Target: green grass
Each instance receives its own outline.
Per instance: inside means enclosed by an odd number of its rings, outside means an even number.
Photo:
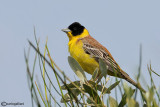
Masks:
[[[153,80],[152,73],[153,73],[160,77],[160,75],[155,72],[149,64],[148,67],[148,75],[150,75],[150,79],[151,85],[146,84],[147,88],[146,93],[143,93],[136,88],[134,89],[130,87],[127,83],[123,83],[123,81],[119,79],[115,78],[115,82],[109,85],[110,78],[107,75],[107,68],[102,60],[99,61],[100,67],[102,73],[97,80],[98,71],[98,67],[94,72],[91,78],[86,78],[84,71],[79,64],[73,57],[69,56],[68,59],[69,64],[73,71],[79,79],[74,81],[70,80],[70,78],[66,76],[64,72],[58,67],[51,57],[47,44],[47,39],[45,46],[44,53],[43,55],[39,46],[39,40],[37,40],[35,33],[35,41],[36,45],[29,41],[29,48],[27,52],[25,51],[24,53],[27,71],[28,84],[31,96],[32,107],[54,107],[59,106],[72,107],[76,106],[77,107],[85,106],[102,107],[121,107],[125,106],[130,107],[156,107],[160,106],[160,94]],[[140,60],[138,73],[137,78],[138,84],[141,77],[141,47],[140,50]],[[37,71],[37,66],[38,64],[38,72],[39,70],[41,75],[39,78],[43,81],[41,82],[36,78],[35,72]],[[30,58],[30,51],[32,48],[35,52],[35,58]],[[35,59],[33,65],[30,65],[29,59]],[[51,81],[54,77],[57,81]],[[140,85],[144,88],[144,83]],[[115,96],[111,96],[113,92]],[[51,70],[53,74],[51,76]],[[117,95],[119,91],[120,95]],[[56,100],[59,99],[61,98],[61,100]],[[115,89],[115,91],[112,90]]]

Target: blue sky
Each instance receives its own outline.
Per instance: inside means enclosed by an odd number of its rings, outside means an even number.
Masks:
[[[139,60],[139,48],[142,43],[142,66],[143,78],[145,78],[146,82],[149,82],[148,77],[147,64],[151,63],[154,70],[158,73],[160,72],[160,16],[160,0],[149,1],[151,0],[136,0],[132,1],[124,0],[103,0],[99,1],[87,0],[89,1],[83,0],[79,1],[71,0],[44,0],[1,0],[0,3],[0,50],[1,48],[0,57],[0,69],[1,67],[0,84],[1,88],[0,95],[0,102],[4,101],[9,102],[24,102],[26,107],[31,106],[30,95],[27,82],[26,73],[26,69],[24,57],[24,49],[27,49],[29,45],[28,44],[27,39],[28,39],[34,42],[33,29],[35,25],[37,36],[41,40],[40,42],[42,51],[44,50],[44,46],[47,35],[48,37],[48,46],[50,50],[51,55],[59,67],[66,72],[71,79],[74,80],[74,74],[71,70],[67,61],[67,56],[69,56],[67,44],[68,40],[67,36],[60,29],[65,28],[74,21],[78,21],[88,29],[91,35],[106,47],[107,47],[115,59],[121,67],[123,69],[134,79],[138,68]],[[160,79],[155,75],[153,75],[155,81],[160,81]],[[31,62],[34,57],[34,51],[30,51],[32,52],[31,57]],[[39,71],[36,71],[36,73],[39,77]],[[158,82],[156,82],[156,86],[160,86]]]

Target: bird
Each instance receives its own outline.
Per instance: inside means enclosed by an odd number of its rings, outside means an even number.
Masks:
[[[68,50],[71,56],[78,62],[85,72],[86,72],[92,75],[97,67],[98,69],[99,67],[99,62],[100,58],[106,65],[108,71],[107,72],[108,75],[113,76],[124,79],[139,89],[143,92],[145,92],[145,91],[140,85],[130,78],[130,77],[127,73],[122,70],[113,57],[109,51],[95,39],[90,35],[88,30],[82,25],[78,22],[73,22],[72,24],[68,26],[69,27],[61,30],[66,33],[69,39],[68,46]],[[101,71],[99,70],[98,72],[100,73]]]

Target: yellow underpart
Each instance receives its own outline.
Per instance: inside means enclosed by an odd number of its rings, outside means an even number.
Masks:
[[[99,67],[99,65],[95,60],[95,59],[90,56],[91,55],[86,54],[84,50],[83,49],[83,44],[81,40],[79,40],[77,39],[83,38],[89,35],[88,31],[85,29],[81,35],[74,36],[70,33],[72,32],[68,32],[68,34],[67,34],[69,38],[69,43],[68,43],[70,55],[76,59],[84,70],[88,73],[91,74],[93,74],[94,70],[98,67]]]

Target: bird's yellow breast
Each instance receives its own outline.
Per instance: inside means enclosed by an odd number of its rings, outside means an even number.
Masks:
[[[81,66],[87,73],[92,74],[97,67],[99,67],[99,65],[95,60],[95,59],[90,56],[91,55],[86,54],[84,50],[83,49],[83,44],[81,40],[78,40],[78,38],[73,38],[75,39],[70,40],[68,44],[69,48],[70,55],[76,59],[79,63]]]

